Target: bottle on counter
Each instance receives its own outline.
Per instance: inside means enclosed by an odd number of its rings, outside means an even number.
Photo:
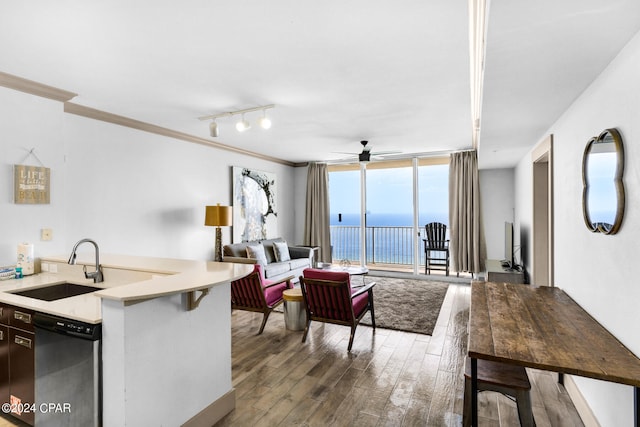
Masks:
[[[34,274],[34,245],[29,243],[23,243],[18,245],[17,254],[17,267],[21,267],[23,276]]]
[[[23,274],[22,267],[16,267],[15,270],[15,277],[16,279],[20,279],[23,278]]]

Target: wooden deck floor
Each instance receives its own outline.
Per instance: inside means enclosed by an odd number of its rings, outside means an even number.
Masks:
[[[301,344],[302,332],[286,331],[282,314],[273,312],[262,335],[256,336],[262,315],[239,311],[232,313],[232,376],[237,398],[237,408],[215,426],[461,426],[463,395],[463,362],[466,351],[470,286],[462,284],[450,284],[433,336],[409,333],[359,326],[351,354],[346,351],[350,328],[313,322],[307,343]],[[536,426],[579,426],[583,425],[564,388],[556,383],[554,374],[538,371],[528,371],[533,384],[532,396]],[[515,403],[503,396],[492,392],[484,392],[479,395],[481,426],[518,426],[518,421]]]

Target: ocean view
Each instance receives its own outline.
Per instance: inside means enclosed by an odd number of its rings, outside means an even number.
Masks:
[[[407,226],[409,227],[413,225],[413,215],[410,213],[406,214],[374,213],[369,213],[366,215],[367,221],[367,226],[375,227],[394,226]],[[330,218],[330,226],[358,226],[360,223],[360,213],[342,213],[340,222],[338,213],[331,213]],[[439,213],[430,213],[420,214],[418,224],[422,227],[426,224],[434,221],[448,224],[448,212],[441,212]]]
[[[412,218],[411,214],[371,214],[367,215],[367,242],[366,255],[367,263],[400,264],[412,265],[414,261]],[[358,262],[360,255],[360,214],[342,214],[340,219],[338,214],[331,214],[331,237],[334,261],[338,260],[347,259],[353,262]],[[420,215],[420,225],[421,232],[426,223],[436,221],[448,224],[448,213]],[[419,250],[420,264],[424,264],[424,252]],[[422,240],[419,247],[422,248]]]

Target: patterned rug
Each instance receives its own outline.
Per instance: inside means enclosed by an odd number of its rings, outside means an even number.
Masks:
[[[374,303],[376,327],[418,333],[428,335],[432,335],[449,283],[442,282],[369,276],[365,276],[367,283],[376,282],[374,289]],[[360,323],[371,326],[370,313],[367,313]],[[354,285],[359,278],[355,278]]]

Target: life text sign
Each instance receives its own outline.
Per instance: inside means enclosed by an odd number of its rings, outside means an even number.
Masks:
[[[21,165],[14,165],[14,199],[16,204],[50,204],[50,169],[45,167]]]

